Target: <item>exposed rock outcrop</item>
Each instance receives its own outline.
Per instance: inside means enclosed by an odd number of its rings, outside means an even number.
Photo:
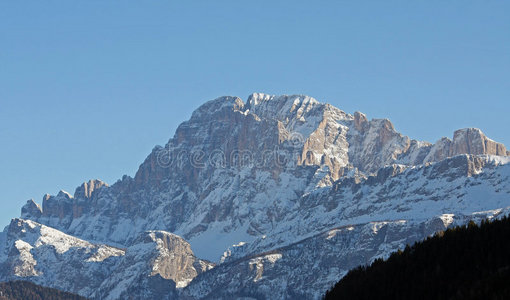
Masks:
[[[191,250],[189,243],[177,235],[162,231],[151,231],[141,235],[126,251],[126,255],[122,259],[112,274],[92,296],[101,299],[123,299],[127,298],[146,299],[174,299],[177,294],[176,288],[182,288],[188,285],[197,275],[213,268],[214,264],[196,258]]]
[[[77,188],[74,197],[63,191],[54,196],[45,195],[41,209],[31,200],[21,209],[23,217],[85,240],[95,241],[93,246],[78,245],[70,250],[80,252],[75,257],[57,256],[56,261],[67,267],[82,266],[73,257],[82,259],[86,253],[98,252],[96,242],[114,245],[128,250],[119,258],[106,259],[113,264],[90,271],[105,274],[99,288],[94,280],[86,289],[60,280],[67,290],[100,299],[137,298],[158,298],[203,295],[266,297],[273,292],[290,297],[289,290],[301,291],[296,296],[310,296],[306,289],[323,289],[328,282],[336,282],[349,265],[346,260],[354,257],[356,262],[363,262],[398,248],[404,238],[409,241],[424,238],[433,228],[444,228],[436,224],[438,216],[457,214],[470,216],[474,213],[506,208],[510,190],[507,151],[504,146],[489,139],[479,129],[463,129],[455,132],[453,139],[443,138],[434,144],[413,140],[397,131],[388,119],[369,119],[362,113],[349,114],[305,95],[279,96],[253,93],[245,104],[239,97],[223,97],[207,102],[196,110],[188,121],[182,123],[165,146],[156,146],[139,168],[134,178],[127,176],[110,186],[98,180],[90,181]],[[44,249],[24,239],[17,243],[0,233],[0,243],[13,252],[5,268],[36,280],[53,280],[47,271],[53,260],[44,261],[38,253]],[[355,231],[338,235],[339,240],[316,238],[318,245],[314,248],[309,238],[350,224]],[[303,260],[303,270],[328,274],[328,279],[296,274],[299,270],[293,260]],[[370,222],[396,224],[396,234],[389,237],[382,231],[391,231],[390,226],[369,227]],[[214,265],[194,256],[217,262],[225,251],[219,271],[207,271]],[[333,251],[323,258],[313,251]],[[288,282],[290,286],[277,286],[278,279]],[[72,275],[68,280],[86,282]],[[348,249],[339,254],[336,249]],[[310,254],[311,260],[303,259]]]
[[[460,154],[482,154],[493,155],[506,156],[507,152],[505,146],[490,139],[486,137],[480,129],[474,128],[467,128],[455,131],[453,141],[450,149],[449,156],[454,156]]]
[[[88,199],[92,198],[92,197],[94,193],[95,192],[102,187],[108,187],[108,185],[104,182],[100,180],[94,179],[83,183],[81,186],[76,189],[74,196],[74,198],[79,198]]]
[[[21,209],[21,218],[29,218],[31,217],[40,218],[42,214],[42,209],[39,204],[35,203],[33,199],[31,199],[27,201],[27,202]]]
[[[208,232],[221,232],[223,244],[215,249],[199,246],[197,252],[209,259],[218,260],[227,247],[238,242],[233,236],[243,236],[247,240],[269,233],[275,225],[288,214],[303,195],[318,188],[332,186],[335,181],[352,176],[361,179],[377,174],[378,170],[389,165],[419,166],[424,163],[440,161],[459,154],[506,154],[504,146],[488,139],[479,130],[469,129],[456,131],[453,141],[444,137],[435,144],[413,140],[397,132],[388,119],[369,119],[361,113],[347,114],[339,109],[304,95],[280,96],[253,93],[245,104],[239,97],[223,97],[207,102],[196,110],[188,121],[182,123],[177,129],[174,137],[163,147],[156,147],[142,164],[133,179],[127,176],[110,187],[99,181],[91,181],[78,188],[74,198],[65,193],[44,197],[41,217],[35,209],[32,219],[87,239],[109,241],[127,246],[145,230],[162,229],[177,233],[190,241],[192,245],[207,239]],[[123,230],[124,225],[133,223],[136,230]]]

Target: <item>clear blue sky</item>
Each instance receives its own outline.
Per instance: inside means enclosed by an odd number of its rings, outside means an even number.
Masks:
[[[56,194],[61,188],[73,193],[75,187],[85,180],[98,177],[112,184],[124,174],[132,175],[154,145],[166,143],[180,122],[187,119],[195,108],[205,101],[223,95],[235,95],[245,99],[252,91],[279,94],[307,94],[351,113],[357,110],[364,112],[371,118],[387,117],[392,120],[398,130],[412,138],[434,141],[462,127],[479,127],[491,138],[510,144],[510,1],[297,1],[0,1],[0,191],[0,226],[19,215],[21,205],[31,197],[40,203],[44,193]]]

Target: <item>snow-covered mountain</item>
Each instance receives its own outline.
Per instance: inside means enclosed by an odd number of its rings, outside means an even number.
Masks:
[[[70,243],[68,254],[55,256],[55,260],[67,267],[76,265],[75,272],[94,279],[79,281],[85,286],[75,287],[72,275],[56,280],[43,270],[59,266],[42,259],[61,245],[62,238],[51,239],[46,247],[40,247],[41,229],[28,239],[11,223],[0,236],[2,272],[0,278],[6,280],[16,276],[97,299],[140,298],[181,298],[185,299],[230,297],[277,298],[302,298],[319,297],[350,268],[370,261],[454,224],[462,224],[468,220],[505,214],[510,206],[510,154],[503,145],[488,138],[478,129],[471,128],[455,131],[453,139],[443,138],[434,144],[413,140],[397,132],[388,119],[369,119],[359,111],[352,115],[307,96],[275,96],[253,93],[246,103],[236,97],[223,97],[207,102],[195,111],[190,119],[179,126],[173,138],[164,147],[156,146],[140,167],[134,178],[126,176],[110,186],[98,180],[92,180],[77,188],[73,196],[63,191],[54,196],[45,195],[41,207],[30,199],[22,209],[21,218],[12,222],[28,227],[51,229]],[[104,255],[111,254],[90,271],[86,255],[97,248]]]
[[[110,276],[115,266],[125,254],[125,250],[100,244],[91,243],[66,234],[50,227],[29,220],[13,219],[4,231],[1,240],[3,250],[0,254],[0,263],[1,267],[0,280],[4,281],[24,279],[38,284],[51,286],[67,291],[73,291],[82,295],[90,295],[100,286],[102,282]]]

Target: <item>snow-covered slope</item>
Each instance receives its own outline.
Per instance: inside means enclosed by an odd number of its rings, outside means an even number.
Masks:
[[[407,167],[400,165],[393,165],[380,169],[378,173],[358,182],[349,178],[335,182],[333,186],[317,190],[302,197],[296,209],[277,225],[271,234],[259,238],[252,243],[244,246],[245,253],[255,253],[264,251],[273,247],[282,246],[302,238],[322,231],[326,228],[377,221],[396,220],[426,220],[442,214],[471,214],[478,211],[493,210],[510,206],[510,157],[460,155],[435,163],[413,167]]]
[[[252,256],[247,256],[231,262],[225,263],[195,279],[190,286],[183,291],[182,298],[201,299],[241,299],[245,297],[249,299],[318,299],[344,275],[351,269],[380,257],[388,257],[391,252],[400,249],[438,231],[453,225],[464,224],[470,220],[478,221],[484,218],[490,218],[510,212],[510,208],[500,210],[477,213],[470,215],[442,215],[425,221],[407,220],[384,221],[345,226],[334,228],[296,243]]]
[[[89,181],[76,189],[74,195],[61,191],[55,196],[45,195],[41,206],[30,200],[22,209],[22,218],[52,227],[80,239],[127,249],[125,254],[105,278],[96,297],[120,298],[127,294],[149,297],[166,293],[174,297],[193,297],[249,294],[253,297],[267,297],[270,290],[292,298],[291,289],[303,297],[320,294],[349,268],[396,249],[408,242],[423,238],[447,225],[431,226],[442,216],[465,216],[458,220],[467,220],[473,213],[510,207],[508,153],[503,145],[489,139],[478,129],[469,128],[456,131],[452,140],[445,137],[434,144],[413,140],[399,133],[387,119],[369,119],[360,112],[350,114],[304,95],[282,96],[252,94],[245,103],[238,97],[223,97],[207,102],[196,110],[188,121],[182,123],[166,145],[155,147],[140,167],[134,178],[127,176],[110,186],[98,180]],[[361,233],[380,223],[398,233],[389,237],[378,231],[369,236]],[[183,255],[186,267],[171,259],[173,252]],[[324,239],[331,231],[340,230],[342,239]],[[165,272],[154,271],[157,259],[163,259],[165,268]],[[194,256],[221,264],[209,270],[213,265]],[[278,280],[288,282],[289,286],[278,284]],[[4,233],[0,243],[7,244]]]
[[[88,297],[102,299],[123,299],[131,297],[138,299],[173,299],[177,294],[177,289],[187,286],[197,275],[213,268],[214,264],[196,258],[187,242],[177,235],[163,231],[151,231],[141,234],[129,248],[122,249],[100,244],[95,244],[73,237],[54,229],[29,220],[14,219],[2,234],[2,246],[0,252],[1,280],[30,280],[36,283],[76,293]]]
[[[0,249],[0,280],[4,281],[24,279],[43,285],[83,295],[90,295],[109,275],[124,254],[124,250],[104,245],[91,243],[68,235],[54,229],[29,220],[13,219],[4,231],[5,238]]]
[[[477,156],[461,155],[443,161],[425,166],[413,167],[392,166],[381,169],[377,175],[357,183],[352,180],[339,181],[332,187],[309,194],[300,200],[300,209],[283,220],[271,234],[244,245],[236,251],[226,253],[223,264],[193,281],[185,292],[195,298],[210,297],[256,297],[260,295],[273,295],[277,298],[298,299],[318,298],[345,273],[352,268],[389,254],[447,227],[464,224],[471,220],[479,221],[485,218],[508,214],[510,210],[510,159],[491,156]]]

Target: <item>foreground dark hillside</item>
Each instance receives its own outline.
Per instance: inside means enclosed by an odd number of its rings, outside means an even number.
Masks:
[[[65,292],[60,291],[56,289],[44,287],[34,284],[30,282],[22,281],[14,281],[10,282],[0,283],[0,300],[86,300],[86,298],[80,296]]]
[[[448,230],[391,255],[387,261],[380,259],[376,260],[369,267],[359,267],[351,271],[326,294],[326,299],[510,299],[510,220],[506,217],[500,220],[482,222],[479,226],[472,222],[469,225]]]

